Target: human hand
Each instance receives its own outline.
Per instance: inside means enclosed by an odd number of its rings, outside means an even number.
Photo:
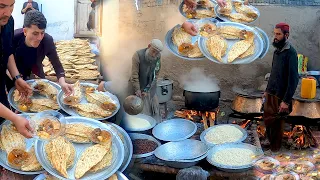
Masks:
[[[100,84],[98,86],[97,90],[100,91],[105,91],[104,86],[105,81],[104,81],[100,82]]]
[[[31,138],[33,137],[32,132],[34,131],[30,125],[28,120],[21,116],[16,115],[16,118],[12,121],[16,128],[18,132],[22,135],[27,138]]]
[[[182,25],[182,27],[185,31],[186,32],[191,35],[194,36],[196,36],[198,32],[197,28],[196,27],[193,23],[189,22],[184,22]]]
[[[217,0],[218,5],[221,7],[225,7],[226,5],[226,1],[224,0]]]
[[[198,3],[194,0],[184,0],[184,4],[186,5],[188,9],[192,9],[196,8],[197,4]]]
[[[64,82],[65,83],[61,83],[60,85],[66,96],[68,96],[72,94],[73,94],[74,90],[73,85],[69,84]]]
[[[148,96],[148,92],[142,92],[142,97],[144,97]]]
[[[21,78],[17,79],[15,82],[15,86],[17,90],[18,90],[21,95],[21,99],[26,99],[32,95],[33,91],[29,84]]]
[[[27,6],[27,8],[32,8],[32,3],[28,3]]]
[[[284,103],[286,102],[281,102],[280,106],[279,107],[279,113],[288,113],[289,112],[289,108],[288,104]]]
[[[141,90],[137,90],[135,93],[135,95],[141,98],[142,96]]]

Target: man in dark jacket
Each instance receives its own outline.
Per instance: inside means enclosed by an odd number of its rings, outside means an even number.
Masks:
[[[39,11],[38,3],[33,1],[34,0],[29,0],[23,4],[23,7],[21,11],[21,14],[24,14],[31,10],[37,10]]]
[[[270,142],[271,151],[279,151],[281,147],[282,137],[283,136],[284,120],[283,118],[290,113],[292,105],[292,98],[295,92],[299,79],[298,73],[298,69],[297,52],[288,41],[289,33],[290,28],[288,24],[284,23],[280,23],[275,26],[274,31],[274,40],[273,45],[276,49],[273,56],[272,68],[270,76],[266,90],[265,95],[264,115],[263,116],[267,131],[267,136]]]
[[[22,75],[24,79],[29,79],[31,72],[41,78],[45,78],[42,62],[46,55],[54,68],[59,83],[63,90],[67,95],[72,93],[73,89],[72,85],[66,83],[64,70],[58,56],[55,45],[53,39],[50,35],[45,33],[45,30],[47,22],[44,16],[40,11],[33,10],[26,13],[24,21],[24,28],[15,30],[13,44],[15,62],[19,71]],[[12,86],[12,82],[10,86],[10,79],[7,84],[8,87]]]

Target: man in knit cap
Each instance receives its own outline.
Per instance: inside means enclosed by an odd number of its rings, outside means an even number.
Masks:
[[[155,96],[156,90],[156,77],[160,71],[161,63],[160,58],[161,60],[161,52],[163,49],[163,45],[161,41],[157,39],[153,39],[148,46],[148,47],[137,51],[132,58],[132,72],[130,80],[132,84],[133,91],[132,93],[138,96],[143,98],[144,102],[144,109],[143,113],[148,115],[157,116],[156,119],[160,120],[158,116],[160,116],[158,100],[156,94]]]
[[[282,138],[284,125],[284,116],[288,115],[291,111],[292,105],[292,98],[294,94],[299,80],[298,71],[298,67],[297,52],[288,41],[290,29],[289,25],[285,23],[280,23],[275,26],[274,31],[274,38],[273,45],[275,49],[273,56],[272,68],[270,76],[266,90],[264,96],[265,97],[264,112],[263,118],[266,126],[267,134],[270,144],[271,151],[279,151],[281,147]]]

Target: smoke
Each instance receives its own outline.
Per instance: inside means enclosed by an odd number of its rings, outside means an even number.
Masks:
[[[209,76],[206,75],[203,69],[197,68],[193,68],[189,73],[181,76],[180,79],[180,83],[183,89],[194,92],[213,92],[220,91],[220,89],[218,85],[219,82],[213,75]]]

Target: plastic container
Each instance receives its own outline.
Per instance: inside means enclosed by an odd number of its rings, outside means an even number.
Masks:
[[[316,94],[316,80],[312,77],[308,77],[306,78],[302,78],[301,89],[301,97],[307,99],[311,99],[315,98]]]

